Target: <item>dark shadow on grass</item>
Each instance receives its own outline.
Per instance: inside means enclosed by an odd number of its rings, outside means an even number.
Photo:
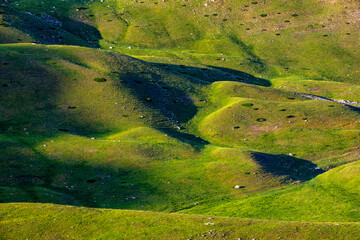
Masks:
[[[60,17],[56,18],[43,12],[34,14],[35,13],[24,12],[11,7],[7,5],[0,5],[0,7],[3,14],[3,18],[5,22],[2,27],[14,28],[26,34],[36,41],[34,43],[53,45],[72,45],[96,48],[100,48],[99,41],[102,38],[100,33],[96,28],[82,22],[71,19],[67,17]],[[12,43],[25,42],[21,39],[9,40],[10,41],[2,43]]]
[[[290,156],[284,155],[276,155],[257,152],[252,152],[252,157],[253,155],[255,161],[261,165],[265,171],[276,175],[289,176],[293,180],[308,181],[325,171],[316,167],[318,166],[309,161]]]
[[[254,77],[253,75],[240,71],[223,67],[207,66],[203,68],[194,67],[182,65],[162,64],[154,64],[167,70],[178,73],[198,79],[204,82],[204,83],[208,82],[210,83],[218,81],[229,81],[242,82],[248,84],[263,86],[267,87],[271,86],[271,82],[265,79]]]
[[[57,162],[56,158],[51,158],[38,151],[30,144],[25,141],[18,141],[14,139],[10,139],[7,141],[0,141],[0,163],[2,167],[0,170],[0,176],[1,180],[0,187],[0,202],[33,202],[52,203],[93,207],[128,208],[136,208],[140,209],[141,202],[146,200],[152,193],[156,194],[158,190],[152,185],[146,182],[148,178],[147,173],[136,167],[117,168],[113,167],[97,166],[88,161],[68,157]]]
[[[360,114],[360,107],[353,106],[351,105],[347,105],[351,110],[359,114]]]
[[[200,150],[202,149],[207,145],[211,143],[207,141],[198,136],[197,136],[190,134],[177,131],[172,130],[174,129],[168,129],[164,128],[162,129],[157,129],[160,131],[164,133],[185,143],[187,143],[189,144],[197,150]]]

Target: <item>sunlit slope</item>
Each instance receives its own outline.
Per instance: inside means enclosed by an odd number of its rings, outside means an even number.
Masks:
[[[227,146],[234,146],[264,152],[288,155],[313,161],[324,166],[331,165],[333,161],[321,161],[321,159],[329,158],[343,154],[349,151],[355,151],[359,145],[359,113],[358,108],[334,102],[322,100],[310,100],[292,92],[281,89],[267,88],[234,82],[218,82],[213,84],[209,90],[209,99],[213,104],[212,111],[203,111],[199,113],[198,126],[202,137],[210,142]]]
[[[214,214],[240,217],[304,221],[358,221],[360,207],[359,202],[360,194],[358,186],[359,182],[359,161],[338,167],[318,176],[306,184],[278,191],[272,191],[252,196],[209,208],[195,208],[187,212],[208,214],[210,213]]]
[[[321,1],[309,0],[298,2],[285,2],[277,0],[267,1],[189,1],[185,3],[181,1],[156,2],[147,0],[143,1],[83,1],[77,2],[56,0],[39,4],[37,1],[22,0],[9,2],[12,7],[39,15],[38,19],[46,19],[50,15],[62,23],[61,29],[78,36],[86,41],[107,48],[146,58],[156,56],[155,61],[172,61],[185,60],[189,62],[197,62],[241,70],[269,78],[292,75],[309,78],[326,79],[356,83],[359,76],[358,62],[360,54],[357,41],[359,34],[357,13],[359,6],[358,1]]]
[[[341,239],[345,236],[351,239],[358,239],[359,224],[355,223],[307,223],[272,221],[242,219],[236,218],[213,217],[193,215],[172,214],[149,212],[122,210],[92,209],[46,204],[1,204],[0,209],[5,214],[0,223],[2,230],[2,237],[7,239],[32,238],[51,239],[56,238],[65,239],[69,238],[86,239],[239,239],[277,239],[281,238],[292,239]]]

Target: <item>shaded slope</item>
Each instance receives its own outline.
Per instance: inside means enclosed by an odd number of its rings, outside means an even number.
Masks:
[[[74,29],[73,31],[69,31],[69,29],[64,28],[64,23],[53,16],[43,13],[33,14],[29,12],[23,12],[6,5],[0,5],[0,17],[1,21],[0,30],[1,33],[0,38],[0,43],[30,43],[53,44],[76,45],[90,47],[98,47],[98,41],[101,37],[100,33],[95,28],[80,22],[73,21],[71,24]],[[81,36],[76,36],[77,32],[80,28],[86,37],[84,40]]]

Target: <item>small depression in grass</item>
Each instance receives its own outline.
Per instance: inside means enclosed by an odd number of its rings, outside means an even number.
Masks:
[[[106,82],[106,79],[104,78],[94,78],[93,80],[96,82]]]
[[[249,107],[253,106],[255,104],[251,103],[243,103],[242,106]]]
[[[286,116],[286,118],[295,118],[295,116],[293,115],[290,115]]]
[[[267,120],[264,118],[258,118],[257,121],[260,122],[265,122]]]

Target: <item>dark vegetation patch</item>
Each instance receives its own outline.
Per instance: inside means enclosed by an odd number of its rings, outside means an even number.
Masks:
[[[57,130],[64,132],[69,132],[69,130],[68,129],[60,128]]]
[[[264,118],[257,118],[257,121],[260,122],[265,122],[267,120]]]
[[[311,162],[303,159],[296,158],[291,156],[283,155],[276,155],[257,152],[253,152],[254,160],[258,162],[262,167],[266,171],[278,175],[288,176],[290,179],[294,180],[307,181],[311,179],[324,172],[323,170],[317,168],[317,166]]]

